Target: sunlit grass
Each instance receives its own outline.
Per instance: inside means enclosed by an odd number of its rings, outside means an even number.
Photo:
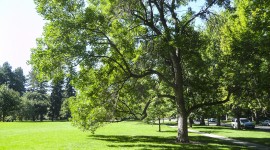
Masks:
[[[191,144],[183,144],[175,143],[176,129],[166,126],[162,126],[162,132],[158,132],[158,126],[145,124],[141,122],[126,122],[112,123],[98,129],[95,135],[93,135],[89,132],[83,132],[74,127],[68,122],[22,122],[4,123],[0,122],[0,150],[13,150],[20,149],[24,150],[33,149],[57,149],[61,150],[100,149],[175,149],[244,149],[244,147],[239,146],[219,140],[201,136],[194,133],[190,133]]]

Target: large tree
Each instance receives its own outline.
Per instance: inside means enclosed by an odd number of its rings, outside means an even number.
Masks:
[[[40,78],[46,77],[53,78],[64,75],[64,70],[70,66],[79,66],[79,73],[75,76],[74,84],[79,92],[77,100],[72,102],[73,107],[77,107],[73,113],[73,119],[79,118],[74,123],[86,129],[114,116],[117,109],[124,106],[128,108],[130,103],[138,104],[136,108],[147,108],[152,101],[148,99],[154,92],[157,97],[170,99],[175,105],[178,115],[178,127],[177,142],[189,142],[187,128],[187,118],[191,112],[205,105],[212,105],[228,101],[230,94],[229,88],[225,86],[223,90],[218,90],[218,85],[213,84],[209,70],[209,65],[202,57],[204,50],[205,40],[194,26],[194,20],[199,17],[206,18],[211,14],[210,9],[214,4],[228,5],[228,0],[207,0],[199,12],[195,12],[185,7],[190,0],[117,0],[113,1],[107,0],[90,0],[86,2],[82,0],[53,1],[41,0],[35,0],[37,10],[48,22],[44,28],[43,36],[37,40],[37,47],[32,50],[31,63]],[[214,93],[219,92],[219,98],[207,98],[207,93]],[[132,86],[138,83],[143,83],[139,91],[132,90]],[[158,90],[159,86],[166,90]]]

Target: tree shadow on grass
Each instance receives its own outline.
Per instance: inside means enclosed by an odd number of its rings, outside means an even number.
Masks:
[[[158,131],[156,132],[165,133],[176,133],[176,131],[172,130],[160,130],[162,131]]]
[[[197,129],[198,128],[211,129],[221,130],[224,129],[233,129],[231,127],[217,126],[198,126],[199,125],[195,126],[194,127],[195,130],[197,126]],[[191,127],[191,129],[192,129],[192,128]]]
[[[235,145],[231,145],[231,143],[227,143],[219,140],[200,136],[191,136],[190,139],[192,142],[188,144],[185,144],[175,143],[175,137],[171,136],[172,137],[151,136],[138,136],[116,135],[90,135],[89,138],[91,138],[95,140],[99,140],[108,142],[108,147],[115,148],[125,148],[146,149],[189,149],[193,149],[191,150],[198,149],[242,149],[243,147]],[[198,142],[193,142],[195,141],[200,141]]]
[[[232,139],[236,139],[242,141],[247,141],[253,143],[259,144],[264,146],[268,146],[270,150],[270,137],[268,138],[255,138],[241,137],[235,137]]]

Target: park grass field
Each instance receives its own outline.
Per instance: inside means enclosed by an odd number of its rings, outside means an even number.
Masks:
[[[201,136],[194,133],[189,133],[191,144],[179,144],[174,142],[176,134],[176,129],[166,126],[162,126],[162,132],[158,132],[158,125],[150,125],[140,122],[121,122],[108,124],[103,127],[98,129],[94,135],[89,132],[83,132],[75,127],[72,126],[70,122],[0,122],[0,150],[19,150],[17,149],[26,150],[44,150],[48,149],[57,150],[73,150],[114,149],[212,149],[247,149],[247,148],[229,143],[219,140]]]

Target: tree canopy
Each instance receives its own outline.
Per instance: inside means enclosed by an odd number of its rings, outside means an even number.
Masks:
[[[69,68],[76,68],[76,73],[72,73],[72,83],[78,91],[78,95],[70,100],[73,123],[81,128],[94,131],[102,122],[118,117],[122,117],[128,114],[134,118],[145,118],[150,104],[156,104],[155,100],[166,99],[166,104],[175,107],[178,118],[178,127],[177,142],[188,142],[187,119],[190,113],[205,106],[209,106],[228,102],[233,94],[234,100],[240,92],[242,96],[249,90],[238,90],[244,87],[257,87],[258,80],[263,74],[264,80],[270,77],[265,75],[269,72],[269,55],[268,48],[265,44],[269,37],[267,22],[267,2],[262,4],[257,1],[250,2],[246,0],[242,1],[235,0],[235,6],[230,5],[230,0],[205,0],[204,6],[197,12],[187,7],[188,3],[193,0],[113,0],[75,0],[59,1],[35,0],[38,12],[47,20],[42,37],[37,40],[37,46],[32,49],[30,63],[40,79],[60,79],[64,76],[70,77]],[[206,28],[198,29],[195,25],[195,18],[200,18],[206,20]],[[223,6],[227,9],[222,13],[215,15],[209,10],[214,6]],[[264,52],[268,54],[263,56]],[[261,63],[257,64],[259,59]]]

